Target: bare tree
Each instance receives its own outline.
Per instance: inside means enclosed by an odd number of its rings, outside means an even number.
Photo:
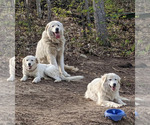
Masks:
[[[82,11],[81,15],[82,20],[83,32],[83,37],[86,37],[85,24],[85,15],[84,15]],[[83,1],[84,0],[81,0],[82,4],[81,7],[81,11],[83,10],[85,5]]]
[[[30,11],[28,10],[30,10],[29,6],[29,2],[30,1],[26,0],[25,3],[24,3],[27,10],[26,16],[28,20],[28,30],[31,31],[31,24],[30,15]]]
[[[108,37],[106,26],[106,16],[104,8],[104,0],[93,0],[94,15],[95,21],[95,26],[97,31],[97,35],[99,38],[99,39],[103,41],[103,45],[108,46],[110,46],[110,43],[107,41]]]
[[[41,3],[41,0],[36,0],[37,12],[39,18],[43,17],[42,16],[41,5],[40,1]]]
[[[51,19],[51,1],[49,0],[47,0],[48,10],[48,20],[50,23]]]
[[[86,14],[86,19],[89,25],[91,23],[90,18],[89,7],[88,3],[89,5],[89,0],[85,0],[85,4]],[[91,27],[89,26],[87,26],[88,30],[91,31]]]

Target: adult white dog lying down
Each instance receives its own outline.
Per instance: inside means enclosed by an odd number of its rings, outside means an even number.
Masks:
[[[6,80],[10,82],[11,82],[15,80],[15,57],[11,57],[13,58],[10,58],[9,63],[9,71],[10,77]]]
[[[78,69],[71,66],[64,65],[64,54],[65,46],[64,48],[65,43],[64,32],[63,24],[58,21],[50,21],[52,22],[48,23],[46,27],[44,32],[42,33],[42,37],[40,41],[38,42],[36,50],[36,58],[38,59],[39,63],[47,64],[51,64],[57,66],[55,67],[59,67],[59,70],[61,74],[67,77],[67,76],[71,76],[65,71],[64,67],[71,70],[77,71]]]
[[[47,76],[51,77],[51,78],[55,79],[55,82],[60,82],[61,80],[72,81],[77,81],[83,79],[83,76],[74,76],[66,77],[59,73],[59,71],[57,67],[51,64],[44,64],[38,63],[38,61],[36,57],[31,55],[30,56],[26,56],[23,60],[22,62],[23,72],[23,78],[22,76],[21,81],[26,81],[28,78],[28,76],[32,76],[35,77],[33,81],[31,82],[36,83],[41,81],[41,78],[43,78]]]
[[[92,81],[92,82],[88,84],[86,93],[85,94],[85,98],[88,98],[96,102],[98,102],[96,103],[101,106],[112,107],[116,107],[114,108],[120,107],[127,104],[122,101],[123,100],[129,100],[127,99],[122,97],[121,98],[119,94],[120,82],[120,77],[114,73],[107,73],[109,74],[104,74],[101,78],[97,78]]]

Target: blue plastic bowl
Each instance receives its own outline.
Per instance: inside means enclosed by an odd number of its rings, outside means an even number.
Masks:
[[[139,116],[137,112],[135,110],[135,116]]]
[[[105,116],[106,117],[107,117],[112,120],[114,121],[118,121],[122,119],[123,116],[126,116],[125,112],[123,110],[119,109],[109,109],[107,110],[106,110],[104,114]]]

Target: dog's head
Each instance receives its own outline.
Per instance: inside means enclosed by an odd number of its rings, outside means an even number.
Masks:
[[[59,39],[63,36],[63,30],[64,32],[63,24],[58,21],[50,21],[52,22],[48,23],[45,29],[45,30],[47,33],[47,34],[50,38],[54,38]]]
[[[25,66],[27,70],[32,70],[36,68],[38,63],[37,58],[35,56],[29,55],[30,56],[26,56],[23,60],[23,66]]]
[[[117,75],[114,73],[107,73],[109,74],[104,74],[101,79],[102,80],[102,84],[104,88],[108,90],[115,91],[119,90],[120,86],[120,80],[121,78]]]

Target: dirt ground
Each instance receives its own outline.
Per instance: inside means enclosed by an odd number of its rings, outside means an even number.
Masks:
[[[82,75],[86,78],[79,82],[66,82],[54,83],[54,80],[51,79],[47,80],[43,80],[37,84],[31,84],[32,79],[30,79],[26,82],[20,82],[20,78],[22,77],[21,70],[21,65],[19,65],[19,70],[16,71],[17,77],[15,81],[15,89],[13,85],[12,85],[15,90],[15,105],[15,111],[16,125],[133,125],[135,121],[134,116],[134,111],[135,107],[134,103],[135,91],[135,79],[134,58],[120,58],[103,57],[105,58],[90,55],[86,54],[87,58],[75,54],[74,50],[79,50],[78,52],[82,52],[80,49],[83,47],[76,47],[74,44],[80,44],[82,41],[76,41],[77,38],[80,38],[81,31],[80,26],[72,25],[71,19],[70,21],[64,20],[63,23],[67,32],[66,37],[68,44],[68,49],[66,46],[66,51],[71,54],[66,54],[65,59],[65,63],[79,68],[81,70],[76,73],[71,72],[67,71],[72,75]],[[118,122],[114,122],[104,117],[104,112],[109,108],[97,106],[94,101],[87,100],[83,97],[88,83],[95,78],[99,77],[105,73],[110,73],[108,72],[113,72],[117,74],[121,77],[121,87],[120,92],[121,96],[128,98],[131,101],[127,102],[127,106],[121,107],[120,109],[124,110],[127,116]],[[44,28],[46,23],[45,21],[40,21],[35,17],[33,24],[38,24],[39,26],[35,28],[31,35],[26,35],[26,28],[20,25],[16,26],[15,42],[16,46],[16,55],[22,57],[29,54],[35,54],[35,50],[37,43],[41,37],[41,33],[39,29]],[[0,77],[8,77],[8,58],[1,58],[1,56],[6,50],[7,54],[8,52],[7,57],[11,57],[15,53],[12,54],[8,46],[9,44],[13,49],[13,47],[9,39],[9,43],[4,41],[0,43],[2,45],[0,49],[2,53],[1,52],[0,58]],[[3,31],[4,27],[1,32],[4,32],[5,35],[1,35],[1,40],[3,37],[9,38],[8,36],[9,32]],[[91,54],[100,55],[99,52],[104,52],[101,50],[99,51],[91,52]],[[24,20],[24,18],[21,18],[22,14],[18,14],[18,20],[15,21]],[[74,48],[70,48],[73,37],[75,39],[72,46],[75,46]],[[87,45],[88,41],[87,42],[83,41],[83,42],[85,44],[84,49],[86,46],[88,51],[89,49]],[[90,45],[92,46],[94,42],[90,39]],[[132,30],[134,36],[134,28],[130,28]],[[1,115],[7,120],[4,114]],[[100,54],[106,56],[107,53]],[[6,104],[9,104],[11,99],[9,100]],[[119,39],[118,43],[120,43],[121,40]],[[5,84],[5,86],[7,87],[8,84]],[[71,28],[67,27],[71,25]],[[125,34],[119,32],[119,34]],[[10,33],[15,33],[11,31]],[[93,48],[95,48],[95,44]],[[117,53],[113,53],[114,55]],[[8,94],[10,94],[8,90]]]
[[[21,73],[17,74],[18,76],[16,82],[16,125],[116,125],[134,125],[134,94],[135,87],[134,74],[134,59],[112,58],[99,58],[95,56],[87,55],[87,58],[70,56],[66,55],[65,58],[65,63],[79,68],[81,70],[76,73],[71,72],[67,71],[72,75],[84,75],[85,78],[79,82],[65,82],[65,81],[58,83],[54,83],[54,80],[50,79],[46,80],[42,80],[39,84],[31,84],[32,79],[30,79],[26,82],[22,83],[19,80],[21,76]],[[127,102],[127,106],[121,107],[120,109],[124,110],[128,117],[124,117],[120,122],[114,122],[104,117],[104,112],[109,108],[97,106],[94,101],[87,100],[83,97],[88,83],[95,78],[109,72],[113,72],[117,74],[122,78],[121,83],[121,87],[120,92],[121,96],[128,98],[131,101]]]

